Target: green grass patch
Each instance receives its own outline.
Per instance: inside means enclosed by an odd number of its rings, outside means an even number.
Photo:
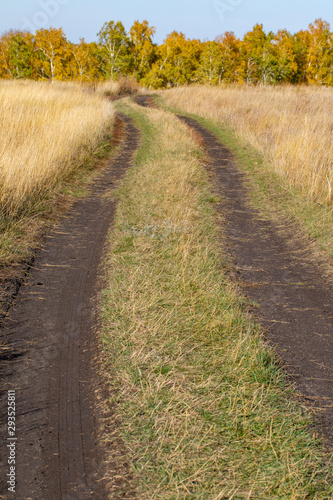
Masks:
[[[128,102],[116,105],[134,118],[142,133],[142,142],[133,167],[127,174],[118,192],[118,205],[114,229],[110,235],[110,251],[107,262],[107,282],[103,302],[103,341],[107,367],[113,386],[114,402],[121,420],[121,429],[138,487],[144,499],[290,499],[328,499],[333,497],[332,476],[327,457],[315,432],[310,430],[311,418],[298,404],[274,356],[262,342],[259,329],[247,315],[245,302],[225,274],[226,257],[221,254],[213,195],[201,161],[202,153],[185,126],[171,114],[157,109],[143,109]]]

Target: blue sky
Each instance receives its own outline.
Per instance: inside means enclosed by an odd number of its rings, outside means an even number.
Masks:
[[[173,30],[182,31],[187,37],[213,40],[218,35],[226,31],[234,31],[240,38],[258,22],[263,24],[266,31],[276,31],[285,27],[292,32],[307,28],[309,23],[320,17],[329,21],[333,30],[333,0],[172,0],[163,1],[141,0],[82,0],[12,0],[8,2],[3,2],[0,11],[0,33],[12,29],[30,28],[30,32],[43,27],[62,27],[70,41],[77,43],[82,36],[89,42],[97,40],[97,33],[106,21],[121,20],[128,31],[134,20],[148,20],[150,24],[156,27],[157,31],[154,41],[160,43]]]

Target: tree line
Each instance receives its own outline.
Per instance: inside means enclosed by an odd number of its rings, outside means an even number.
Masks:
[[[137,79],[141,84],[151,88],[160,88],[195,83],[208,83],[214,85],[222,83],[275,84],[289,83],[298,84],[333,85],[333,35],[328,22],[318,19],[305,30],[292,34],[286,30],[266,33],[262,25],[258,24],[241,39],[237,38],[233,32],[226,32],[212,41],[203,41],[188,38],[182,33],[174,31],[168,35],[162,44],[158,45],[153,42],[153,36],[157,30],[146,21],[135,21],[128,33],[122,23],[112,21],[105,23],[97,35],[98,42],[88,43],[82,38],[78,44],[71,43],[61,28],[39,29],[34,33],[18,31],[10,31],[3,34],[0,39],[0,78],[6,79],[71,80],[83,82],[94,82],[105,79],[116,78],[120,75],[130,75]]]

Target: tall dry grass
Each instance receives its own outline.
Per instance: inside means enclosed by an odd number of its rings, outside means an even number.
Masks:
[[[262,153],[273,169],[293,186],[298,188],[303,196],[323,204],[333,204],[333,150],[332,146],[333,122],[333,88],[283,87],[253,87],[237,86],[223,87],[193,86],[168,90],[162,93],[167,102],[176,107],[216,121],[231,127],[253,146]]]
[[[107,97],[114,98],[121,96],[133,94],[137,93],[139,89],[139,86],[136,79],[126,76],[125,77],[121,77],[117,80],[109,79],[101,82],[96,85],[95,89],[97,94],[103,96]]]
[[[23,212],[42,197],[45,191],[52,189],[59,181],[80,165],[90,151],[94,149],[112,123],[114,113],[112,105],[100,96],[84,91],[79,85],[69,84],[52,84],[29,82],[12,82],[0,81],[0,207],[2,214],[14,216]]]

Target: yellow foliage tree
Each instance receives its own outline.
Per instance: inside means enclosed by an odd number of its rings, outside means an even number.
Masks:
[[[149,24],[146,20],[141,23],[139,21],[135,21],[129,32],[132,45],[132,53],[134,57],[134,71],[138,79],[142,79],[150,70],[154,57],[155,51],[155,47],[152,41],[152,38],[156,31],[155,27],[149,26]]]
[[[49,29],[41,29],[35,32],[35,48],[38,54],[38,68],[39,78],[43,79],[58,80],[63,80],[70,77],[71,44],[67,40],[65,35],[62,29],[51,28]]]
[[[173,31],[166,39],[163,44],[159,47],[157,52],[158,56],[158,60],[153,67],[151,72],[147,77],[147,81],[150,77],[151,85],[154,86],[153,77],[160,81],[164,81],[167,85],[176,86],[186,84],[195,80],[195,75],[198,69],[202,48],[202,43],[198,40],[187,40],[184,34]]]
[[[333,37],[330,31],[330,24],[322,19],[317,19],[314,24],[309,24],[309,34],[310,32],[308,55],[307,76],[309,83],[322,85],[323,84],[333,85]]]
[[[14,31],[10,31],[3,34],[0,39],[0,72],[1,78],[8,79],[13,78],[14,76],[11,70],[10,61],[10,50],[9,50],[12,37],[14,36]]]
[[[241,55],[241,41],[237,38],[233,32],[225,32],[224,34],[217,37],[216,40],[219,45],[221,53],[221,68],[220,72],[221,74],[220,79],[226,82],[231,83],[242,81],[245,75],[245,62]]]
[[[100,78],[100,74],[98,66],[98,61],[96,56],[98,49],[97,44],[93,43],[86,43],[83,37],[78,44],[73,44],[71,47],[71,52],[72,56],[71,63],[71,73],[73,74],[73,78],[81,82],[87,82],[96,80]]]

